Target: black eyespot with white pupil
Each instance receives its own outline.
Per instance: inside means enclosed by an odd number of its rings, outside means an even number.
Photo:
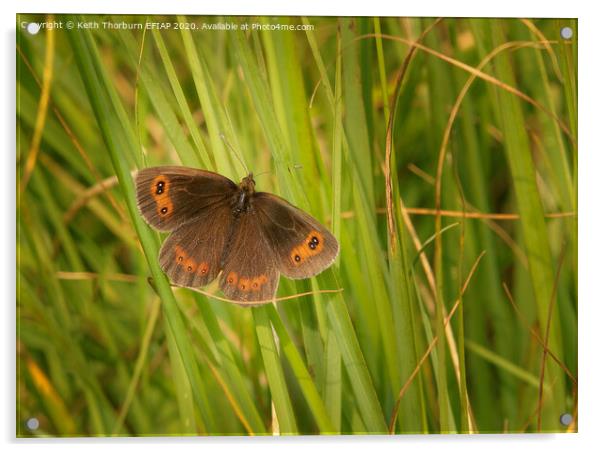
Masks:
[[[156,194],[159,195],[163,193],[164,191],[164,185],[165,185],[164,181],[159,181],[156,185]]]
[[[161,210],[161,212],[162,214],[166,214],[168,211],[167,207],[163,207]]]
[[[319,243],[319,239],[317,237],[313,236],[310,241],[308,245],[314,251]]]
[[[297,262],[300,262],[301,260],[301,258],[298,254],[294,256],[294,260]]]

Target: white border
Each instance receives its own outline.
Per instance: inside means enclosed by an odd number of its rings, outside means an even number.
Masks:
[[[0,374],[3,406],[0,410],[1,441],[11,450],[40,446],[47,450],[63,451],[68,444],[80,448],[104,450],[108,447],[141,450],[163,450],[167,444],[196,450],[210,448],[239,447],[249,451],[264,450],[273,446],[296,450],[311,448],[344,447],[345,452],[376,446],[385,450],[447,448],[464,452],[486,448],[487,452],[515,450],[570,451],[599,445],[602,415],[600,348],[602,325],[601,291],[599,287],[602,225],[600,221],[601,165],[602,144],[600,139],[602,98],[600,94],[601,65],[600,60],[600,17],[590,2],[504,0],[500,2],[471,2],[463,0],[430,2],[418,1],[369,0],[336,4],[325,0],[306,0],[297,2],[254,0],[222,0],[218,2],[147,0],[138,2],[119,0],[89,0],[78,2],[63,0],[31,1],[1,5],[3,69],[0,71],[3,105],[0,109],[0,123],[4,146],[1,152],[3,206],[9,211],[1,217],[0,249],[4,250],[0,271],[3,294],[2,300],[3,342]],[[16,12],[45,12],[189,14],[290,15],[444,16],[523,17],[579,17],[579,102],[579,243],[579,378],[579,434],[563,435],[481,435],[477,437],[455,436],[399,436],[395,438],[382,437],[220,438],[92,439],[25,441],[14,439],[15,331],[15,225],[14,144],[15,122],[15,33],[15,16]]]
[[[17,12],[48,12],[63,13],[80,12],[97,13],[168,14],[191,14],[208,15],[212,14],[255,15],[325,15],[404,16],[431,16],[464,17],[476,16],[493,17],[576,17],[577,11],[586,11],[587,7],[576,5],[576,2],[507,0],[498,2],[442,1],[418,1],[406,2],[385,0],[343,1],[305,0],[299,1],[263,0],[226,0],[217,2],[193,1],[168,2],[164,0],[127,1],[113,0],[88,0],[76,3],[71,0],[55,0],[49,1],[29,0],[18,5]]]

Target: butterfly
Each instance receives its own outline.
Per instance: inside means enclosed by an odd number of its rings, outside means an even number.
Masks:
[[[321,272],[332,264],[339,252],[339,244],[333,235],[313,217],[274,194],[256,191],[252,172],[238,184],[226,177],[210,171],[178,166],[162,166],[143,169],[137,172],[135,178],[137,202],[140,213],[149,225],[160,231],[170,231],[159,252],[159,265],[175,285],[187,287],[203,287],[219,277],[219,285],[226,298],[239,302],[252,301],[268,301],[274,298],[279,282],[280,274],[292,279],[308,278]]]

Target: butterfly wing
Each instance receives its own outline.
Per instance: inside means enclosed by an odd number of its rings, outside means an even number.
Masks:
[[[254,194],[253,204],[259,218],[263,235],[274,253],[278,270],[287,277],[295,279],[306,278],[316,275],[332,264],[339,251],[339,244],[333,235],[321,224],[308,214],[292,205],[280,197],[267,193],[258,192]]]
[[[223,271],[220,277],[220,287],[227,298],[237,301],[256,301],[272,299],[276,292],[279,280],[279,273],[276,268],[274,256],[268,242],[266,241],[257,216],[254,212],[248,212],[239,216],[234,227],[228,243],[224,252],[223,264]]]
[[[237,185],[228,178],[212,172],[196,169],[174,166],[164,166],[143,169],[138,172],[135,177],[138,208],[147,222],[156,229],[163,231],[173,230],[184,224],[197,218],[200,213],[207,209],[225,202],[237,191]]]
[[[170,234],[163,244],[159,256],[160,266],[173,283],[181,286],[192,287],[200,287],[208,284],[217,277],[221,268],[221,260],[232,223],[234,219],[228,203],[223,203],[216,206],[206,207],[191,221],[182,225]]]

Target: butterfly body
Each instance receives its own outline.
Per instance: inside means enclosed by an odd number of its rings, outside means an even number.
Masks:
[[[294,279],[311,277],[331,265],[338,253],[338,242],[327,229],[311,216],[279,197],[269,193],[255,191],[255,182],[251,173],[238,184],[223,176],[207,171],[183,167],[164,166],[140,170],[136,176],[137,201],[140,212],[148,223],[158,230],[171,232],[161,248],[159,259],[161,267],[175,284],[187,287],[202,287],[219,277],[219,286],[228,298],[237,301],[268,301],[275,296],[280,274]]]
[[[247,177],[243,178],[243,179],[239,185],[239,190],[235,199],[233,210],[233,215],[237,217],[239,215],[243,213],[247,212],[251,209],[252,197],[255,191],[255,181],[251,172]]]

